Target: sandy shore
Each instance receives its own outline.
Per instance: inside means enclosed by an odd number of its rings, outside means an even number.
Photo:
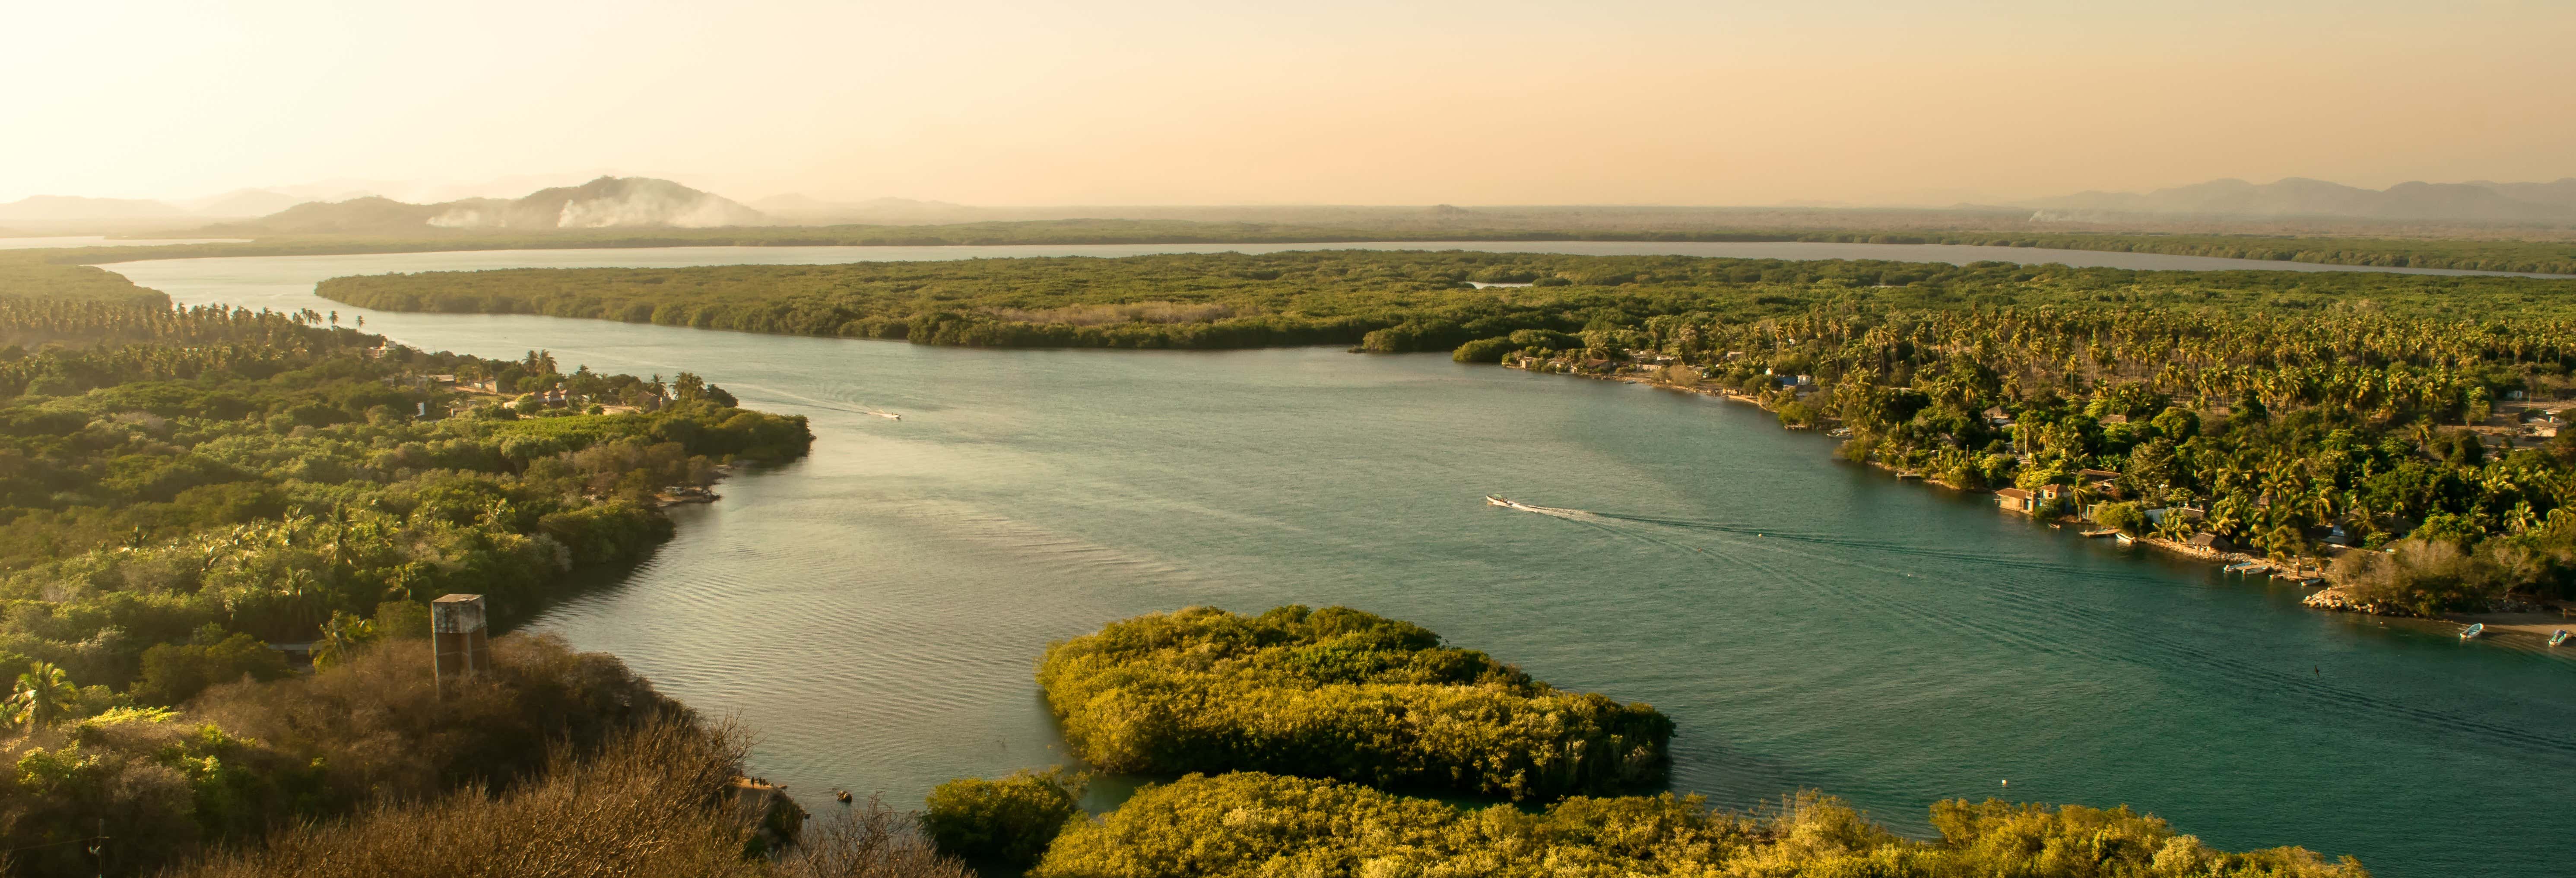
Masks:
[[[2507,613],[2461,613],[2445,614],[2442,619],[2463,625],[2484,624],[2490,636],[2526,635],[2544,642],[2554,632],[2561,629],[2576,632],[2576,613],[2563,608],[2557,612]],[[2559,648],[2576,650],[2576,639],[2571,639],[2571,644]]]

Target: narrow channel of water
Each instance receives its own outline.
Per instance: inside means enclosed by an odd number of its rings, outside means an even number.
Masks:
[[[1745,806],[1803,787],[1824,788],[1915,832],[1930,801],[1955,796],[2141,806],[2224,848],[2294,844],[2361,857],[2379,875],[2554,874],[2568,869],[2564,810],[2576,785],[2576,660],[2296,606],[2297,592],[2036,527],[1986,504],[1829,460],[1830,443],[1749,408],[1635,386],[1459,365],[1437,356],[1357,356],[1320,348],[1219,353],[967,350],[519,316],[385,314],[338,307],[411,344],[494,356],[547,347],[563,362],[618,372],[700,371],[759,408],[809,415],[819,439],[809,460],[726,482],[720,504],[680,511],[680,536],[621,585],[563,603],[533,625],[616,653],[677,697],[759,728],[758,770],[813,798],[843,786],[909,805],[940,780],[1064,761],[1029,674],[1044,644],[1131,614],[1205,603],[1248,612],[1283,603],[1345,604],[1419,622],[1561,685],[1655,703],[1679,722],[1674,787]],[[331,310],[310,285],[335,274],[510,265],[718,264],[802,247],[673,251],[575,251],[185,260],[109,266],[183,301]],[[1588,514],[1542,516],[1484,506],[1486,492]]]

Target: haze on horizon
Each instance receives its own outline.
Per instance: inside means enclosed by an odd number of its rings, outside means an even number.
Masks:
[[[743,199],[793,192],[834,200],[893,196],[979,204],[1935,204],[2022,199],[2093,189],[2137,191],[2216,178],[2315,177],[2374,189],[2409,180],[2549,180],[2576,174],[2576,4],[2514,0],[2433,5],[2374,0],[2260,3],[1732,2],[1198,4],[1171,2],[780,3],[459,3],[437,5],[159,2],[31,5],[13,11],[14,38],[0,65],[13,123],[0,143],[0,202],[37,194],[170,199],[329,180],[405,181],[424,190],[498,180],[492,195],[524,194],[533,178],[568,184],[603,171],[665,177]]]

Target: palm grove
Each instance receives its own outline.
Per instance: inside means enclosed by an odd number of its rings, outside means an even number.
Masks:
[[[1968,265],[1473,253],[1319,252],[669,269],[540,269],[333,279],[321,291],[338,300],[392,310],[529,313],[947,345],[1213,348],[1348,343],[1373,351],[1453,350],[1457,359],[1572,371],[1615,372],[1646,358],[1675,364],[1656,378],[1759,394],[1795,426],[1836,421],[1854,431],[1845,455],[1929,474],[1964,488],[2062,484],[2081,494],[2097,490],[2083,470],[2119,472],[2112,520],[2144,533],[2144,510],[2185,509],[2157,525],[2208,530],[2265,554],[2313,557],[2337,528],[2353,543],[2401,551],[2352,554],[2339,570],[2360,602],[2391,613],[2480,607],[2515,593],[2567,596],[2576,552],[2576,521],[2559,512],[2576,490],[2576,448],[2514,431],[2544,409],[2515,401],[2563,399],[2576,361],[2576,281],[2348,272],[2149,272],[1988,263]]]

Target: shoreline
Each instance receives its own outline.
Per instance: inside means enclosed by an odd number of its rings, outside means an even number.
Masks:
[[[2403,612],[2392,612],[2350,601],[2338,585],[2327,580],[2321,564],[2314,577],[2327,583],[2302,599],[2301,605],[2319,611],[2460,625],[2486,624],[2487,638],[2518,645],[2525,636],[2543,644],[2558,629],[2576,632],[2576,615],[2563,606],[2555,617],[2547,612],[2500,612],[2446,613],[2434,618]],[[1526,372],[1620,382],[1711,397],[1751,405],[1765,412],[1777,411],[1757,397],[1727,389],[1676,385],[1633,374],[1542,371],[1507,362],[1498,365]],[[2131,543],[2183,557],[2226,565],[2251,562],[2270,564],[2269,560],[2242,552],[2213,550],[2159,537],[2136,536]],[[1915,481],[1964,493],[1994,493],[1991,489],[1963,488],[1927,474],[1904,470],[1880,461],[1866,461],[1864,465],[1893,474],[1898,481]],[[2265,571],[2273,579],[2292,579],[2277,574],[2278,567]],[[1784,426],[1787,430],[1812,430],[1816,428]]]

